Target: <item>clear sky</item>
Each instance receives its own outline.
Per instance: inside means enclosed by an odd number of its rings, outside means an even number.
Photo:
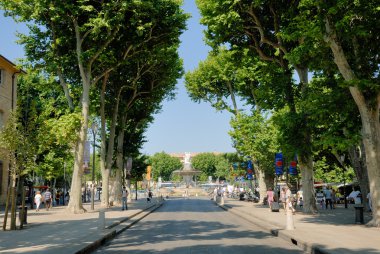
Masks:
[[[155,120],[150,126],[146,134],[146,142],[141,152],[152,155],[157,152],[164,151],[168,153],[179,152],[234,152],[228,132],[230,128],[229,123],[231,114],[227,112],[218,112],[208,104],[204,103],[199,104],[191,101],[184,86],[184,80],[180,79],[177,85],[177,95],[175,101],[164,101],[161,112],[155,116]],[[184,11],[193,15],[188,21],[187,29],[180,38],[182,42],[179,51],[181,57],[184,61],[185,72],[190,71],[197,67],[199,61],[204,60],[207,56],[209,49],[204,43],[202,30],[204,29],[199,23],[200,15],[193,0],[185,0]],[[23,33],[27,32],[26,26],[22,24],[15,24],[11,18],[4,18],[0,12],[0,54],[12,61],[24,56],[22,47],[16,44],[17,37],[15,35],[16,31]]]

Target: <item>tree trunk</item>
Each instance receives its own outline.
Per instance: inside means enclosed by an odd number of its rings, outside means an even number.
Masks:
[[[230,94],[233,106],[235,113],[236,116],[237,114],[238,116],[239,112],[237,105],[235,95],[233,90],[232,85],[230,81],[227,81],[227,83]]]
[[[362,116],[363,130],[363,141],[365,148],[366,160],[368,175],[371,196],[372,202],[372,209],[373,219],[367,224],[373,226],[380,227],[380,155],[380,140],[379,107],[377,107],[377,110],[371,112],[367,115]]]
[[[308,213],[313,213],[317,212],[314,189],[314,179],[313,162],[313,158],[310,151],[303,155],[303,159],[300,160],[300,170],[301,168],[303,199],[304,203],[303,208],[303,212]],[[300,66],[296,66],[296,70],[300,80],[301,84],[301,92],[305,94],[308,83],[308,68]],[[311,144],[311,135],[308,129],[305,130],[306,133],[303,138],[305,144]]]
[[[265,196],[266,198],[267,192],[267,184],[265,171],[263,170],[257,162],[258,161],[254,161],[254,169],[258,183],[259,187],[260,203],[263,203]]]
[[[127,117],[127,114],[122,114],[124,115],[120,118],[120,126],[119,131],[117,137],[117,152],[116,159],[117,167],[118,171],[123,172],[125,172],[124,165],[124,156],[123,152],[124,142],[124,138],[125,130],[124,130]],[[131,200],[131,195],[130,188],[127,184],[126,189],[129,194],[126,201],[130,202]],[[121,186],[125,186],[125,179],[126,175],[122,174],[121,180],[120,193],[121,191]]]
[[[22,198],[21,205],[21,210],[19,211],[20,215],[20,229],[22,229],[24,225],[25,221],[24,222],[25,214],[25,188],[26,187],[22,186],[22,190],[21,197]]]
[[[350,86],[349,89],[352,96],[359,110],[362,123],[362,138],[365,149],[367,170],[372,201],[373,214],[373,218],[367,225],[380,227],[380,145],[380,124],[379,120],[380,100],[380,92],[378,92],[372,96],[372,98],[367,101],[361,90],[356,86]],[[334,61],[343,77],[347,81],[354,82],[352,81],[358,80],[347,59],[345,53],[335,30],[334,25],[330,23],[330,20],[326,17],[325,22],[326,31],[325,40],[329,45],[334,57]]]
[[[12,185],[9,185],[8,187],[6,203],[4,216],[3,227],[3,231],[6,231],[8,215],[9,211],[9,204],[11,195],[11,191]]]
[[[365,208],[366,212],[367,211],[369,210],[369,206],[367,202],[366,203],[366,198],[369,191],[369,186],[368,173],[366,167],[365,158],[365,154],[362,154],[362,152],[365,153],[364,146],[362,143],[362,149],[359,148],[361,147],[351,147],[348,151],[356,176],[358,180],[361,191],[363,204]]]
[[[128,194],[127,201],[130,202],[132,201],[131,184],[131,180],[130,179],[126,179],[125,181],[126,191],[127,189],[129,196]]]
[[[10,229],[12,230],[16,230],[16,179],[13,179],[13,181],[11,191],[11,222]],[[14,176],[13,178],[15,178]]]
[[[114,199],[114,204],[118,205],[122,205],[122,184],[123,186],[122,177],[122,169],[121,169],[117,167],[116,170],[115,180],[114,185],[114,194],[113,201]]]
[[[102,173],[103,183],[105,180],[109,183],[109,179],[104,178],[109,178],[111,169],[113,164],[114,147],[115,143],[116,129],[119,107],[120,97],[122,90],[122,88],[120,88],[117,96],[115,105],[113,109],[113,113],[111,123],[108,144],[106,146],[105,131],[105,91],[109,75],[108,76],[108,72],[104,77],[102,86],[101,97],[101,112],[102,130],[101,134],[102,138],[102,146],[101,153],[104,154],[100,157],[103,161],[103,166],[105,163],[105,168],[102,169]],[[108,184],[103,186],[102,206],[107,207],[109,206],[109,188]],[[116,196],[119,196],[116,188],[115,190]],[[115,202],[119,198],[113,197]],[[120,177],[120,173],[116,175]]]
[[[310,156],[304,159],[300,159],[300,164],[299,162],[301,173],[302,171],[302,187],[304,204],[303,207],[303,212],[308,213],[313,213],[317,212],[314,189],[313,167],[313,164],[312,157]]]
[[[88,122],[89,112],[89,102],[90,104],[89,96],[90,84],[87,82],[83,82],[82,107],[82,124],[79,135],[79,139],[77,142],[75,152],[74,168],[73,173],[71,187],[69,204],[68,205],[67,210],[73,213],[78,214],[86,212],[87,211],[83,208],[82,201],[82,196],[81,190],[82,184],[81,182],[83,174],[83,160],[85,143],[87,139]]]

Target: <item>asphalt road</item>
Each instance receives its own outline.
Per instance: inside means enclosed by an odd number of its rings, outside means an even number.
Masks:
[[[94,253],[119,253],[123,252],[130,253],[195,253],[199,254],[208,253],[226,253],[230,254],[249,253],[303,253],[298,247],[270,234],[263,231],[254,225],[218,207],[211,201],[207,199],[174,199],[165,201],[162,207],[139,222],[134,226],[124,232],[105,246]]]

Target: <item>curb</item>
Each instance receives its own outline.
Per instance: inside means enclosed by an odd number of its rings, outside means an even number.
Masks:
[[[93,252],[101,246],[113,239],[118,235],[138,222],[162,206],[164,202],[159,203],[151,205],[132,215],[120,221],[116,222],[105,228],[106,230],[109,229],[119,226],[124,222],[150,209],[153,207],[154,208],[145,214],[145,215],[129,224],[125,226],[124,226],[120,229],[115,229],[105,235],[99,239],[98,239],[84,247],[78,251],[75,252],[75,254],[85,254]]]
[[[308,253],[315,254],[329,254],[331,253],[323,249],[319,245],[309,243],[301,240],[284,230],[272,225],[267,221],[260,221],[255,219],[251,217],[246,216],[232,207],[226,204],[222,205],[217,203],[215,204],[224,210],[232,213],[252,223],[268,232],[274,236],[279,237],[284,240],[289,242],[297,246],[302,250]]]

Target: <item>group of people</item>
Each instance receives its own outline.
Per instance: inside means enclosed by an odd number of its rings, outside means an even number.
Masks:
[[[278,210],[274,208],[274,206],[278,206],[278,202],[281,202],[286,214],[288,211],[294,214],[295,214],[296,211],[294,207],[294,199],[290,190],[289,186],[285,186],[281,188],[279,196],[278,194],[274,192],[272,188],[268,188],[267,195],[267,200],[269,207],[271,211],[276,210]],[[301,207],[303,204],[302,199],[302,196],[300,200],[302,203],[298,203]]]
[[[63,199],[67,199],[67,202],[69,196],[67,192],[65,196],[62,191],[58,191],[54,192],[54,196],[53,194],[49,188],[47,188],[42,194],[40,190],[39,190],[35,192],[34,201],[35,206],[36,204],[36,212],[38,212],[42,203],[46,204],[45,205],[46,210],[49,210],[52,206],[54,202],[56,206],[57,206],[61,204],[61,200],[62,200],[62,204],[64,204]]]
[[[36,205],[36,212],[38,212],[40,208],[42,202],[46,203],[45,204],[45,207],[47,211],[51,208],[52,200],[52,198],[53,196],[48,187],[48,189],[42,194],[41,195],[41,191],[37,191],[34,198],[34,202]]]
[[[337,197],[336,196],[336,191],[333,189],[329,187],[326,188],[316,193],[316,202],[320,205],[321,209],[328,209],[329,205],[331,210],[336,208]]]
[[[286,213],[289,208],[294,214],[295,210],[295,206],[297,205],[302,208],[303,206],[303,202],[302,195],[297,194],[296,198],[292,196],[289,186],[283,186],[280,191],[279,198],[277,193],[276,193],[270,188],[268,189],[267,194],[267,201],[271,210],[274,203],[281,202]],[[330,187],[325,188],[316,192],[315,196],[316,202],[320,207],[322,209],[335,209],[339,198],[337,193],[334,189]],[[356,205],[362,202],[360,198],[360,191],[354,189],[347,198],[348,201],[352,200]],[[372,210],[371,195],[369,192],[366,198],[367,198],[369,208],[370,212]]]

